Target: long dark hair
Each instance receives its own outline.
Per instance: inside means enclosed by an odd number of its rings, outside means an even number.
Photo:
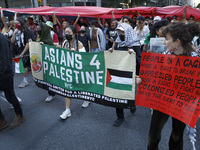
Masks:
[[[200,27],[195,23],[194,23],[187,25],[183,23],[179,22],[175,22],[177,23],[172,23],[167,26],[166,27],[163,31],[163,35],[165,36],[169,33],[171,36],[174,42],[175,41],[178,39],[180,40],[181,44],[181,45],[184,49],[185,50],[185,54],[183,55],[191,56],[191,53],[193,50],[191,42],[193,40],[194,36],[199,36],[200,34]]]
[[[66,28],[70,28],[72,30],[73,34],[77,34],[75,36],[77,48],[77,51],[79,51],[78,44],[78,39],[77,30],[75,26],[71,25],[70,25]]]
[[[20,30],[23,32],[26,30],[28,30],[28,28],[23,18],[20,17],[16,19],[18,21],[20,21],[18,22],[22,25],[21,26]]]

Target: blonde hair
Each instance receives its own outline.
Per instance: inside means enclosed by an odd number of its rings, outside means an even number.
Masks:
[[[143,29],[145,24],[144,23],[143,21],[139,20],[136,28],[136,32],[137,30],[141,31],[138,33],[141,33]]]

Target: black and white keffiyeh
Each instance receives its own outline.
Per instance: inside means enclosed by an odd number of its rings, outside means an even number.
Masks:
[[[117,38],[115,42],[119,43],[118,44],[118,47],[132,47],[134,42],[134,32],[133,28],[128,24],[126,23],[122,23],[118,25],[116,29],[123,28],[125,33],[125,40],[123,41],[120,40],[119,36],[119,32],[116,34],[118,35]]]

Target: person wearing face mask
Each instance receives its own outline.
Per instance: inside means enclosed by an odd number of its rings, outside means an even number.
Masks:
[[[83,45],[78,39],[76,27],[72,25],[69,25],[65,30],[65,36],[66,40],[63,42],[62,47],[63,48],[71,50],[73,53],[73,51],[86,52],[86,51]],[[71,102],[71,98],[66,97],[65,100],[66,108],[64,112],[60,115],[60,118],[64,120],[71,116],[70,106]],[[85,101],[84,102],[82,105],[83,108],[88,107],[90,103],[91,102]]]
[[[78,40],[82,43],[86,50],[86,52],[91,52],[90,45],[90,38],[88,34],[86,32],[85,26],[81,26],[80,30],[80,34],[78,36]]]
[[[183,23],[179,22],[175,23],[172,23],[166,26],[162,33],[165,37],[164,45],[165,44],[167,49],[168,50],[162,54],[165,54],[179,56],[187,56],[198,57],[198,55],[195,51],[192,46],[192,41],[194,37],[200,35],[200,28],[197,24],[193,23],[189,25],[189,26]],[[148,139],[148,145],[147,149],[150,150],[158,150],[158,146],[161,139],[161,132],[169,117],[169,115],[168,115],[156,110],[153,110],[153,114],[151,120]],[[169,142],[169,150],[183,150],[183,137],[186,124],[177,119],[172,117],[172,130]]]
[[[119,24],[117,28],[116,27],[118,34],[117,32],[117,37],[115,42],[115,46],[109,49],[110,53],[111,52],[114,50],[128,51],[130,54],[134,51],[136,54],[136,75],[139,75],[139,71],[141,59],[141,53],[140,49],[135,48],[134,45],[135,38],[134,36],[134,32],[133,27],[126,23],[122,23],[120,24]],[[116,111],[117,119],[114,123],[115,128],[116,127],[119,127],[124,121],[124,113],[123,108],[116,108]],[[136,110],[135,101],[133,101],[133,104],[130,109],[131,113],[133,113],[134,114]],[[137,86],[135,89],[135,96],[137,92],[136,93]]]
[[[28,67],[30,67],[29,49],[29,40],[32,39],[32,32],[29,30],[24,21],[22,18],[17,18],[15,21],[15,27],[16,27],[14,31],[13,35],[10,42],[15,44],[15,46],[18,56],[23,58],[22,59],[25,71],[23,80],[19,86],[17,87],[22,88],[28,85],[27,76],[28,71]]]

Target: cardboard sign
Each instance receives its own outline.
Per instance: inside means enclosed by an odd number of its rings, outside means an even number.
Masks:
[[[142,106],[155,109],[171,116],[185,123],[194,128],[195,125],[199,117],[200,113],[200,58],[196,57],[183,56],[167,55],[163,54],[143,53],[141,61],[140,78],[142,78],[142,82],[138,85],[136,101],[136,105]]]

